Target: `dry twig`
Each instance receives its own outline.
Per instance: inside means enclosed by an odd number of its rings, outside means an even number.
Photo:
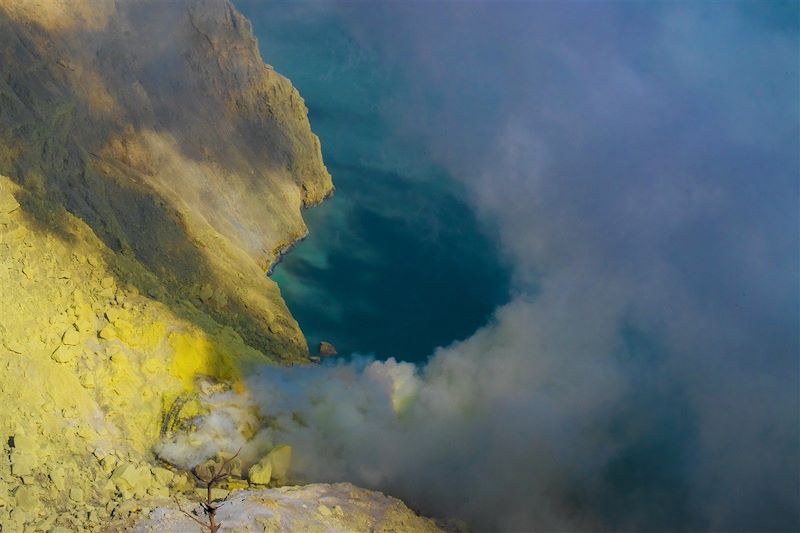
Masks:
[[[182,508],[176,497],[175,500],[179,510],[185,515],[201,526],[202,528],[207,529],[212,533],[217,533],[222,524],[217,522],[216,517],[216,512],[228,497],[221,501],[223,502],[215,503],[212,498],[212,489],[218,484],[231,476],[233,462],[241,452],[241,447],[234,455],[226,459],[218,465],[211,461],[198,466],[191,470],[193,476],[205,486],[206,490],[206,500],[199,502],[206,515],[208,522],[204,522]]]

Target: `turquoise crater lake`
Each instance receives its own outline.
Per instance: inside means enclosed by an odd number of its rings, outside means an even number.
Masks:
[[[423,363],[435,348],[467,337],[487,322],[495,308],[509,299],[509,271],[500,258],[499,250],[481,227],[455,180],[391,134],[397,127],[381,107],[397,90],[397,78],[366,50],[361,49],[332,14],[319,10],[304,11],[298,4],[237,2],[237,6],[252,22],[265,61],[290,78],[306,100],[313,131],[321,138],[324,158],[337,189],[334,197],[303,214],[310,229],[309,237],[295,246],[271,273],[308,340],[313,354],[319,341],[331,341],[341,354],[371,354],[380,359],[391,358]]]

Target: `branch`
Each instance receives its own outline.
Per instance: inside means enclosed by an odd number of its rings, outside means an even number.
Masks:
[[[227,459],[223,461],[218,471],[209,483],[213,484],[218,483],[231,475],[229,468],[230,463],[237,458],[243,448],[241,446],[234,455]]]
[[[201,526],[201,527],[211,529],[210,525],[201,521],[196,517],[192,514],[184,510],[181,505],[177,497],[178,496],[173,496],[173,500],[174,500],[177,506],[179,511],[188,517]]]

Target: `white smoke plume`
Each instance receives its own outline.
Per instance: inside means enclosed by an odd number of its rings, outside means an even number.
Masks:
[[[311,368],[265,369],[247,379],[248,392],[204,420],[193,444],[183,440],[164,449],[178,461],[192,450],[193,460],[217,447],[233,451],[247,441],[251,458],[275,443],[295,446],[294,477],[310,481],[350,481],[397,495],[425,514],[463,519],[475,530],[783,530],[800,528],[800,388],[798,384],[798,108],[797,5],[781,6],[787,13],[752,12],[753,4],[680,5],[493,3],[445,4],[341,4],[336,11],[355,37],[407,74],[410,86],[381,108],[400,125],[397,135],[414,140],[465,184],[474,206],[495,233],[515,267],[517,295],[469,339],[437,350],[425,366],[364,360]],[[256,409],[261,429],[236,433]],[[316,16],[314,5],[299,10],[298,16]]]

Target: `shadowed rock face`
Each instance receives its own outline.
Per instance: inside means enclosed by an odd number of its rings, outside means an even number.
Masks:
[[[283,249],[306,233],[300,208],[322,201],[334,189],[323,163],[318,139],[310,129],[303,100],[290,82],[263,63],[249,24],[227,0],[142,1],[138,2],[0,0],[0,170],[23,187],[22,208],[39,196],[54,201],[85,221],[112,250],[136,261],[158,277],[172,294],[195,302],[221,323],[232,325],[253,347],[288,360],[305,358],[309,350],[274,283],[262,274]]]

